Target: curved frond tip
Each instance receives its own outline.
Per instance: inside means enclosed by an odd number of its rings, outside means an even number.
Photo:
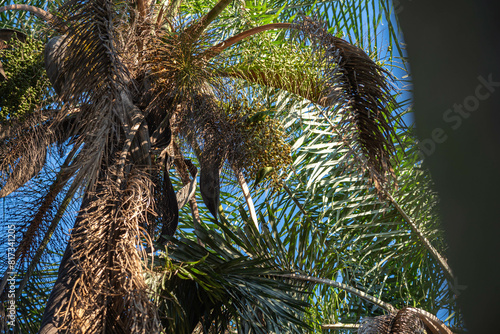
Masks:
[[[46,11],[40,8],[34,6],[22,4],[12,4],[14,5],[9,5],[1,7],[0,8],[0,12],[2,12],[10,10],[16,10],[27,11],[46,21],[52,21],[56,18],[53,15]]]

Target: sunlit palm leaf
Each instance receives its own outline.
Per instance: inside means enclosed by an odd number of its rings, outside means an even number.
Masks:
[[[400,209],[381,195],[369,184],[370,174],[353,166],[366,166],[367,147],[381,136],[396,143],[391,115],[399,105],[388,101],[399,97],[377,81],[384,72],[377,64],[396,67],[394,51],[399,45],[387,1],[252,1],[220,1],[224,10],[198,26],[195,21],[210,13],[218,1],[174,1],[155,22],[142,25],[135,10],[123,2],[72,0],[60,8],[57,15],[63,16],[67,23],[53,26],[64,47],[53,55],[61,62],[57,70],[61,85],[58,95],[65,103],[50,123],[51,129],[66,129],[66,136],[50,140],[80,145],[71,172],[79,172],[58,195],[31,249],[30,262],[19,267],[23,277],[32,277],[21,292],[20,305],[30,304],[30,298],[45,299],[55,279],[54,272],[45,270],[41,264],[57,262],[62,256],[61,232],[74,222],[69,220],[60,225],[56,219],[71,191],[98,190],[84,193],[85,198],[95,195],[99,200],[83,206],[72,240],[76,260],[86,274],[73,276],[83,282],[66,290],[76,293],[72,327],[101,329],[105,321],[118,331],[138,327],[156,332],[155,313],[149,301],[158,302],[163,328],[174,333],[200,331],[202,323],[219,331],[229,330],[289,332],[288,321],[296,332],[304,331],[304,321],[319,332],[324,322],[356,322],[363,317],[380,315],[388,303],[400,308],[409,304],[435,313],[445,308],[450,315],[457,310],[442,267],[400,212],[405,211],[421,234],[440,253],[445,248],[433,209],[437,200],[427,192],[429,179],[405,144],[413,142],[407,128],[395,128],[403,146],[371,147],[375,160],[389,170],[385,151],[396,153],[399,159],[392,165],[400,187],[390,192]],[[313,34],[308,33],[290,48],[282,47],[295,37],[286,33],[262,35],[225,50],[222,59],[206,58],[206,52],[231,36],[265,24],[296,21],[299,13],[322,18],[330,32],[358,47],[341,45],[363,72],[372,75],[358,91],[376,98],[354,102],[352,73],[338,88],[344,91],[329,111],[320,99],[336,91],[315,68],[326,52],[310,53]],[[184,238],[170,242],[167,255],[146,282],[166,300],[144,294],[143,265],[150,258],[136,253],[148,239],[141,228],[147,228],[151,239],[172,232],[159,224],[165,216],[162,188],[152,185],[170,179],[178,195],[193,183],[196,173],[189,173],[185,158],[193,162],[206,180],[204,170],[214,169],[212,179],[219,179],[206,206],[202,198],[208,181],[189,199],[190,207],[180,208],[178,234]],[[241,183],[232,175],[245,169],[236,163],[251,131],[241,130],[259,116],[272,118],[278,134],[288,141],[294,163],[288,168],[273,168],[273,177],[254,183],[250,194],[240,195]],[[20,323],[24,332],[34,332],[41,318],[42,304],[24,309]],[[342,112],[360,106],[353,131],[341,131]],[[246,195],[254,199],[260,233],[254,226],[244,206]],[[167,147],[157,135],[171,125],[172,146]],[[173,155],[176,173],[159,165],[169,159],[166,154]],[[389,42],[381,42],[382,23],[389,25]],[[370,123],[382,106],[385,123]],[[48,312],[59,310],[58,296],[49,301]],[[60,275],[77,272],[64,260]],[[284,274],[309,275],[315,279],[294,280]],[[349,68],[349,64],[337,62],[333,69]],[[109,295],[117,285],[121,298]],[[111,303],[89,303],[90,297]],[[450,323],[460,325],[459,312]],[[250,58],[259,50],[263,58]],[[312,28],[319,27],[314,21],[307,21]],[[323,28],[322,37],[332,39]],[[53,227],[58,235],[50,239]],[[254,180],[245,173],[246,183]],[[171,187],[167,196],[174,197]],[[15,192],[5,199],[13,200]],[[306,310],[306,298],[311,306]]]

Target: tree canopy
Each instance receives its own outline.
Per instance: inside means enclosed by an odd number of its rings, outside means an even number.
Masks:
[[[447,333],[464,329],[455,301],[459,293],[452,272],[442,254],[446,248],[436,209],[438,201],[428,172],[423,168],[411,125],[407,62],[392,3],[384,0],[314,1],[146,1],[78,0],[56,1],[33,0],[20,5],[8,1],[0,10],[1,23],[0,78],[0,193],[5,234],[14,226],[13,240],[2,244],[3,250],[13,256],[2,259],[2,327],[24,333],[215,333],[348,332]],[[15,300],[15,317],[8,312]]]

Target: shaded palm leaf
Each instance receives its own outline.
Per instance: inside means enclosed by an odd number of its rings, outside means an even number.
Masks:
[[[167,249],[168,258],[161,260],[165,269],[158,276],[161,300],[160,311],[166,318],[175,320],[166,323],[171,333],[190,333],[200,321],[207,330],[211,328],[227,328],[230,322],[234,321],[240,331],[246,332],[251,329],[254,333],[281,332],[300,332],[306,327],[303,319],[306,303],[300,300],[307,294],[301,284],[277,278],[277,274],[285,274],[271,263],[271,258],[250,258],[235,247],[234,242],[241,243],[243,233],[234,234],[230,229],[222,228],[230,239],[221,238],[218,233],[205,230],[200,231],[199,238],[207,246],[203,247],[187,239],[173,240]]]
[[[66,197],[78,190],[85,197],[49,303],[42,332],[62,325],[74,331],[160,331],[160,325],[172,332],[202,331],[204,327],[221,332],[235,326],[241,332],[288,331],[288,322],[300,333],[306,321],[317,330],[326,321],[356,321],[365,316],[378,316],[385,310],[412,304],[435,313],[442,308],[456,310],[441,267],[431,255],[422,235],[439,252],[444,246],[431,211],[417,207],[419,202],[432,209],[434,201],[413,185],[393,195],[394,203],[377,195],[369,180],[382,191],[392,167],[400,181],[423,175],[412,169],[415,161],[404,162],[406,148],[392,145],[404,130],[392,132],[391,113],[396,108],[383,77],[387,72],[370,58],[381,60],[376,39],[381,16],[388,16],[387,1],[346,1],[348,9],[331,1],[270,2],[176,1],[156,17],[157,8],[145,6],[146,1],[137,1],[137,10],[127,3],[102,0],[87,1],[69,0],[56,13],[67,22],[51,22],[61,46],[48,51],[48,70],[62,104],[46,125],[54,134],[66,128],[65,136],[52,135],[46,145],[71,138],[76,148],[71,177],[56,197],[30,247],[32,263],[22,264],[22,274],[36,282],[21,294],[24,304],[33,296],[46,296],[52,282],[39,282],[39,278],[55,278],[37,264],[61,244],[44,245],[65,206]],[[253,160],[251,147],[262,132],[255,130],[262,124],[275,124],[281,137],[293,139],[293,150],[277,145],[286,156],[293,151],[293,165],[268,164],[263,155]],[[154,236],[173,233],[179,211],[179,234],[187,238],[167,244],[168,255],[155,263],[157,271],[147,281],[165,300],[149,294],[144,279],[147,254],[138,252]],[[229,176],[271,167],[280,186],[264,181],[242,196],[233,190],[247,181]],[[333,19],[323,23],[308,19],[287,23],[298,10],[321,9]],[[260,44],[250,37],[253,28],[269,24],[293,30],[265,36],[259,32]],[[200,190],[193,192],[197,172],[189,173],[184,157],[190,158],[200,171]],[[294,67],[279,59],[273,64],[272,53],[282,58],[295,48]],[[248,220],[243,200],[254,198],[256,213]],[[172,150],[178,176],[162,165]],[[411,229],[401,209],[413,220],[419,233]],[[242,42],[224,49],[220,41]],[[40,319],[40,306],[28,309]],[[262,59],[248,56],[262,48]],[[388,159],[394,151],[403,162]],[[34,330],[25,320],[23,329]],[[333,36],[326,30],[345,33]],[[188,200],[191,209],[181,207]],[[217,212],[221,223],[213,222]],[[141,233],[146,226],[150,235]],[[306,310],[306,298],[312,306]]]

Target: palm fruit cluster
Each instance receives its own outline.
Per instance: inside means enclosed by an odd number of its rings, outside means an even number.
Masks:
[[[266,177],[273,187],[279,187],[286,175],[286,170],[292,164],[291,153],[291,148],[287,141],[287,136],[282,125],[279,120],[273,117],[272,112],[269,108],[261,104],[255,103],[250,106],[248,102],[245,102],[237,108],[229,108],[229,122],[232,126],[234,133],[234,140],[238,142],[233,145],[234,151],[229,153],[229,159],[234,167],[242,171],[247,180],[255,180],[262,170],[271,171],[266,173]]]
[[[0,122],[13,118],[22,118],[37,109],[41,104],[42,100],[48,97],[50,84],[45,71],[43,56],[44,45],[43,41],[27,38],[25,43],[15,40],[10,41],[7,48],[0,50],[0,60],[3,66],[7,79],[0,80]]]
[[[154,46],[146,56],[147,62],[149,63],[156,94],[161,96],[165,96],[165,99],[174,98],[180,100],[184,100],[191,95],[196,95],[202,93],[203,87],[213,78],[210,65],[198,55],[204,50],[205,39],[194,42],[187,36],[173,32],[167,32],[163,31],[158,33],[156,37],[150,41]]]

